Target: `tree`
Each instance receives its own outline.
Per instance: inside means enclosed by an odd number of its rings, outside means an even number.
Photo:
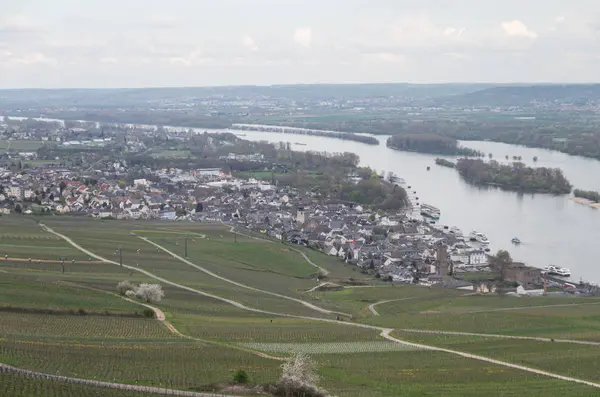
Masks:
[[[130,298],[134,298],[138,299],[143,300],[149,303],[160,303],[164,297],[164,292],[162,288],[159,284],[149,284],[143,283],[133,289],[126,292],[126,296]]]
[[[328,397],[329,393],[321,389],[317,385],[319,378],[316,369],[316,364],[307,354],[299,352],[288,358],[282,365],[282,375],[277,384],[276,395],[284,397]]]
[[[15,212],[20,214],[23,211],[22,206],[21,204],[17,203],[14,208]]]
[[[512,263],[513,261],[508,251],[499,250],[496,255],[491,257],[490,262],[491,267],[498,272],[499,272],[501,281],[505,281],[507,271]]]
[[[537,162],[538,161],[538,157],[536,156],[534,156],[533,159],[534,162]]]
[[[61,181],[59,185],[60,191],[61,193],[61,195],[67,186],[67,183],[66,185],[65,181]]]

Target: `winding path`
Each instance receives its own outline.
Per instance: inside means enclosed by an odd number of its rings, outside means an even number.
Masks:
[[[407,297],[409,298],[404,298],[389,300],[385,300],[374,303],[368,306],[368,308],[371,312],[372,314],[376,316],[380,316],[380,314],[376,311],[375,306],[382,304],[394,302],[399,301],[409,300],[416,299],[416,297]]]
[[[486,357],[458,351],[432,346],[414,343],[401,340],[390,335],[394,330],[390,328],[386,328],[370,325],[330,319],[295,315],[283,313],[276,313],[248,307],[238,302],[217,296],[169,281],[144,270],[131,266],[123,265],[123,267],[140,272],[165,283],[182,289],[228,303],[243,310],[277,316],[310,320],[363,328],[379,331],[381,336],[386,339],[391,341],[415,348],[426,350],[443,352],[459,356],[510,368],[512,368],[560,380],[581,384],[600,389],[600,383],[596,383],[553,373],[533,368],[493,359]],[[94,258],[108,262],[119,266],[119,263],[107,260],[80,246],[67,237],[61,234],[56,232],[45,225],[41,225],[45,230],[62,238],[74,247]],[[208,395],[198,395],[201,397]]]
[[[487,313],[492,312],[513,311],[544,308],[571,307],[591,305],[600,305],[600,302],[587,302],[585,303],[562,304],[550,305],[526,306],[518,307],[502,308],[482,310],[475,311],[471,311],[456,313],[457,315],[464,314],[468,314]]]

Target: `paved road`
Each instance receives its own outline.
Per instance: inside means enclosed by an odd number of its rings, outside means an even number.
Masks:
[[[213,277],[233,285],[253,291],[292,301],[300,304],[310,309],[321,313],[335,315],[342,315],[348,317],[352,317],[350,314],[328,310],[317,306],[300,299],[291,297],[277,293],[256,288],[228,279],[194,263],[176,254],[164,247],[142,236],[137,237],[161,250],[175,258]]]
[[[169,281],[144,270],[134,267],[122,265],[131,270],[138,271],[164,283],[205,296],[213,298],[230,304],[244,310],[276,316],[295,318],[339,324],[346,326],[357,327],[379,331],[381,336],[386,339],[391,341],[415,348],[433,351],[438,351],[497,365],[516,369],[565,381],[582,384],[596,388],[600,388],[600,384],[536,369],[524,366],[492,359],[486,357],[443,348],[404,341],[390,335],[394,330],[390,328],[379,327],[370,325],[330,319],[271,312],[247,307],[238,302],[217,296]],[[71,239],[61,234],[56,232],[45,225],[41,225],[45,230],[62,238],[74,247],[94,258],[118,265],[120,265],[116,262],[107,260],[78,245]]]
[[[0,372],[9,373],[13,373],[37,379],[57,381],[68,383],[87,385],[92,387],[105,388],[134,391],[146,393],[180,396],[199,397],[225,397],[225,395],[219,394],[194,392],[170,389],[133,385],[99,381],[62,376],[43,373],[18,368],[0,363]]]

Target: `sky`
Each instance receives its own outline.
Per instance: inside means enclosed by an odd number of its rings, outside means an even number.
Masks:
[[[598,82],[600,78],[600,4],[595,0],[162,0],[0,0],[0,88],[82,88],[247,85],[384,82],[434,83],[455,82]]]

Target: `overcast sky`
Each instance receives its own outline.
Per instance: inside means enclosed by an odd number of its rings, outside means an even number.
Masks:
[[[598,82],[600,78],[600,0],[0,0],[0,88],[191,86],[255,84],[383,82]]]

